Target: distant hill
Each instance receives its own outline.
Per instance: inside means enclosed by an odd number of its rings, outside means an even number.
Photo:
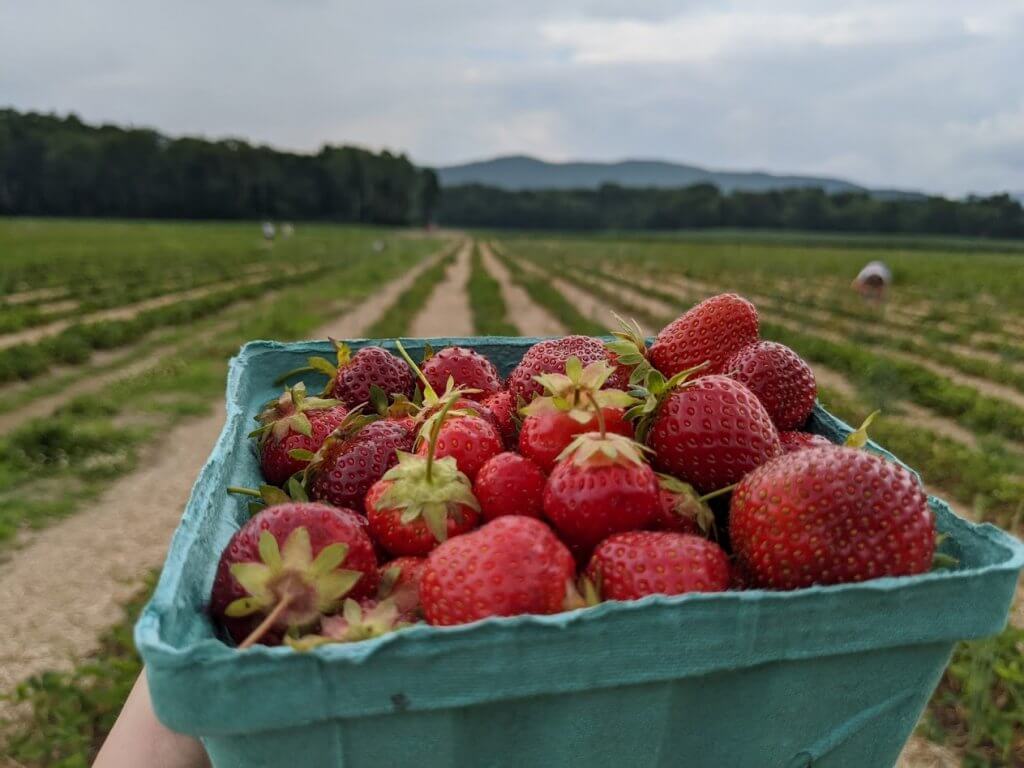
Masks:
[[[739,190],[759,192],[776,189],[819,187],[830,193],[847,192],[871,192],[879,197],[892,199],[922,197],[919,193],[890,190],[874,191],[844,180],[826,177],[779,175],[759,172],[712,171],[701,167],[654,160],[627,160],[613,163],[591,162],[552,163],[528,156],[517,155],[439,168],[437,172],[442,187],[475,183],[510,190],[537,189],[593,189],[607,183],[630,187],[685,187],[700,183],[712,183],[725,193]]]

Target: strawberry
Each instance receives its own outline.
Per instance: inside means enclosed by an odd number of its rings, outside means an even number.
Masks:
[[[305,468],[309,461],[291,457],[291,452],[297,450],[313,453],[318,450],[327,437],[346,417],[348,410],[338,400],[307,397],[305,385],[301,382],[284,391],[280,397],[267,403],[256,419],[262,425],[249,435],[258,439],[261,470],[267,483],[277,486],[283,486],[290,477]]]
[[[645,335],[642,329],[635,320],[628,321],[613,313],[619,324],[619,329],[610,332],[614,340],[605,344],[609,354],[609,361],[615,368],[615,374],[609,378],[607,385],[611,388],[626,390],[630,389],[631,384],[643,382],[651,366],[647,358],[648,354]]]
[[[489,410],[494,418],[494,424],[498,429],[506,448],[511,450],[517,445],[519,427],[516,416],[515,407],[511,393],[505,389],[490,395],[482,401],[482,405]]]
[[[336,364],[320,357],[312,357],[308,359],[309,366],[297,371],[314,370],[325,374],[329,377],[323,392],[339,400],[348,407],[352,408],[370,401],[371,387],[376,386],[389,395],[413,396],[414,381],[412,372],[406,364],[386,350],[377,346],[368,346],[361,349],[353,356],[348,345],[331,339],[336,351]]]
[[[747,473],[782,452],[777,431],[760,401],[743,385],[725,376],[712,375],[685,382],[668,392],[653,415],[645,442],[655,453],[654,463],[659,470],[691,484],[698,492],[705,494],[738,481]]]
[[[659,503],[657,515],[653,527],[658,530],[673,531],[679,533],[705,535],[714,529],[715,521],[714,514],[704,499],[697,494],[693,487],[669,475],[658,474],[659,490]]]
[[[611,600],[635,600],[651,594],[675,595],[691,592],[714,592],[728,589],[730,582],[730,568],[727,555],[718,545],[702,537],[689,534],[663,531],[629,531],[610,536],[597,546],[585,571],[585,576],[597,585],[601,598]]]
[[[833,445],[784,454],[745,476],[733,493],[730,508],[730,525],[733,550],[756,585],[776,589],[794,589],[812,585],[862,581],[883,576],[909,575],[929,571],[935,547],[935,527],[925,494],[915,476],[905,468],[866,451]]]
[[[816,447],[829,446],[834,445],[828,439],[820,435],[806,432],[796,431],[780,431],[779,434],[780,443],[784,451],[788,453],[809,448]]]
[[[572,357],[578,358],[584,365],[599,361],[608,361],[609,355],[601,341],[590,337],[576,335],[555,339],[551,339],[539,342],[530,348],[508,378],[507,387],[514,401],[521,399],[527,403],[544,391],[542,385],[535,380],[536,376],[549,373],[564,373],[567,360]]]
[[[769,341],[761,341],[749,345],[736,352],[723,364],[722,369],[725,374],[743,384],[759,398],[779,430],[792,430],[802,425],[807,419],[814,407],[817,391],[814,374],[806,362],[787,346]]]
[[[544,522],[523,516],[504,516],[490,522],[474,532],[449,540],[430,553],[421,581],[420,594],[426,620],[432,625],[452,625],[468,623],[491,616],[510,616],[522,614],[550,614],[562,611],[575,575],[574,561],[569,551]]]
[[[272,505],[252,517],[229,541],[220,558],[210,599],[210,611],[242,648],[258,642],[276,645],[285,631],[315,627],[321,618],[340,609],[342,598],[347,595],[358,599],[375,593],[378,581],[377,562],[371,542],[358,515],[348,509],[337,509],[320,503],[301,502]]]
[[[655,520],[659,506],[657,477],[642,457],[642,447],[628,438],[613,434],[587,433],[580,436],[566,449],[548,480],[543,497],[544,512],[562,538],[579,556],[584,557],[601,541],[613,533],[646,528]]]
[[[734,294],[723,294],[706,299],[663,328],[648,351],[648,358],[651,364],[665,376],[670,377],[708,361],[710,365],[701,375],[718,373],[727,359],[740,349],[758,340],[759,327],[757,310],[748,300]]]
[[[307,485],[311,498],[324,501],[337,506],[362,510],[365,497],[371,486],[398,462],[397,452],[412,450],[414,433],[400,421],[381,420],[362,425],[354,418],[351,425],[344,425],[333,435],[326,440],[312,460],[307,471]]]
[[[461,347],[447,347],[427,358],[422,364],[422,372],[433,389],[437,392],[445,392],[450,379],[456,387],[468,389],[467,399],[482,400],[501,389],[501,378],[496,368],[487,358],[475,351]]]
[[[438,458],[450,457],[454,458],[456,466],[472,481],[486,461],[502,452],[504,447],[497,429],[485,420],[474,416],[462,416],[448,420],[440,427],[436,441],[436,454]],[[426,456],[429,444],[426,435],[429,431],[431,425],[428,421],[421,432],[416,454],[420,456]]]
[[[599,360],[584,367],[578,358],[572,357],[565,362],[565,374],[551,373],[538,375],[536,379],[546,392],[544,396],[536,398],[521,411],[525,416],[520,433],[519,444],[520,453],[533,460],[546,472],[552,471],[558,457],[578,434],[598,431],[598,421],[595,409],[600,407],[606,431],[633,438],[633,428],[623,409],[635,403],[635,399],[621,390],[603,388],[615,371],[607,361]]]
[[[341,614],[323,617],[319,634],[306,634],[298,638],[285,637],[286,644],[298,651],[307,651],[325,644],[356,642],[380,636],[408,625],[401,614],[395,601],[368,598],[358,601],[346,597]]]
[[[447,424],[446,419],[454,399],[447,402],[430,427],[430,432],[425,444],[425,456],[399,452],[398,465],[387,472],[370,490],[366,497],[365,507],[373,536],[382,547],[395,556],[422,556],[449,538],[465,533],[475,527],[479,519],[479,505],[472,492],[470,479],[459,469],[453,456],[437,458],[436,454],[441,431]],[[455,421],[469,420],[474,417],[459,417]],[[499,442],[496,433],[491,433],[495,442]]]
[[[422,618],[422,607],[419,596],[422,574],[426,564],[425,558],[417,557],[399,557],[380,566],[380,583],[378,594],[380,600],[389,599],[393,601],[398,609],[399,615],[408,621],[416,621]]]
[[[505,515],[521,515],[542,518],[543,493],[547,477],[536,463],[525,457],[511,452],[502,452],[491,458],[482,466],[475,479],[473,489],[481,508],[481,513],[487,521]]]

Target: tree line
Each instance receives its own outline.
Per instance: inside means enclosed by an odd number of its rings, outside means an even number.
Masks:
[[[668,230],[721,227],[891,233],[919,233],[1014,238],[1024,237],[1024,208],[1008,194],[952,200],[939,196],[886,199],[863,193],[828,194],[817,187],[756,192],[735,191],[726,195],[711,183],[676,189],[624,187],[610,184],[594,189],[511,191],[480,185],[445,187],[437,214],[438,220],[450,226],[574,230],[618,229],[629,230]]]
[[[314,219],[381,224],[419,224],[431,220],[440,193],[435,172],[415,167],[404,155],[327,145],[315,154],[289,153],[235,139],[212,141],[196,138],[169,138],[153,130],[87,125],[72,114],[65,117],[0,109],[0,215],[18,215],[222,219]]]

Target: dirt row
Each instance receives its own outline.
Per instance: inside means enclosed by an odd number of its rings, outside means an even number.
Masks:
[[[506,307],[508,320],[516,327],[522,336],[553,336],[565,334],[565,327],[545,309],[534,302],[522,288],[514,283],[507,269],[494,254],[489,244],[480,241],[479,245],[484,268],[499,284],[502,298]]]
[[[423,338],[453,336],[471,336],[473,332],[473,320],[468,298],[467,285],[470,276],[473,245],[472,240],[466,240],[458,249],[454,263],[447,270],[444,279],[437,285],[421,311],[413,320],[409,333],[412,337]]]
[[[0,624],[8,628],[0,637],[0,693],[18,681],[46,669],[68,669],[76,660],[94,649],[98,635],[118,618],[120,607],[138,588],[143,575],[162,562],[171,533],[176,525],[194,480],[219,433],[225,416],[221,405],[213,414],[183,423],[146,450],[139,462],[141,469],[115,482],[101,498],[71,517],[38,533],[27,546],[17,550],[0,567]],[[379,290],[375,295],[314,331],[312,337],[357,337],[376,321],[420,274],[442,256],[440,252]]]

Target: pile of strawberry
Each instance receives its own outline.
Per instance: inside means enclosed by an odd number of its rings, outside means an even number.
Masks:
[[[581,335],[543,341],[530,348],[504,384],[494,365],[475,351],[454,347],[431,353],[418,367],[398,343],[402,359],[377,346],[355,353],[338,343],[336,363],[313,357],[307,370],[328,374],[328,385],[316,398],[297,383],[264,408],[254,434],[266,485],[251,494],[253,516],[233,537],[221,556],[210,601],[211,614],[239,645],[287,643],[299,649],[372,637],[418,621],[451,626],[494,616],[549,614],[609,600],[750,588],[789,589],[924,572],[932,566],[936,533],[925,495],[913,474],[875,454],[801,431],[816,402],[815,378],[807,364],[787,346],[760,339],[756,308],[742,297],[730,294],[709,298],[666,326],[648,348],[638,327],[624,323],[610,344]]]

